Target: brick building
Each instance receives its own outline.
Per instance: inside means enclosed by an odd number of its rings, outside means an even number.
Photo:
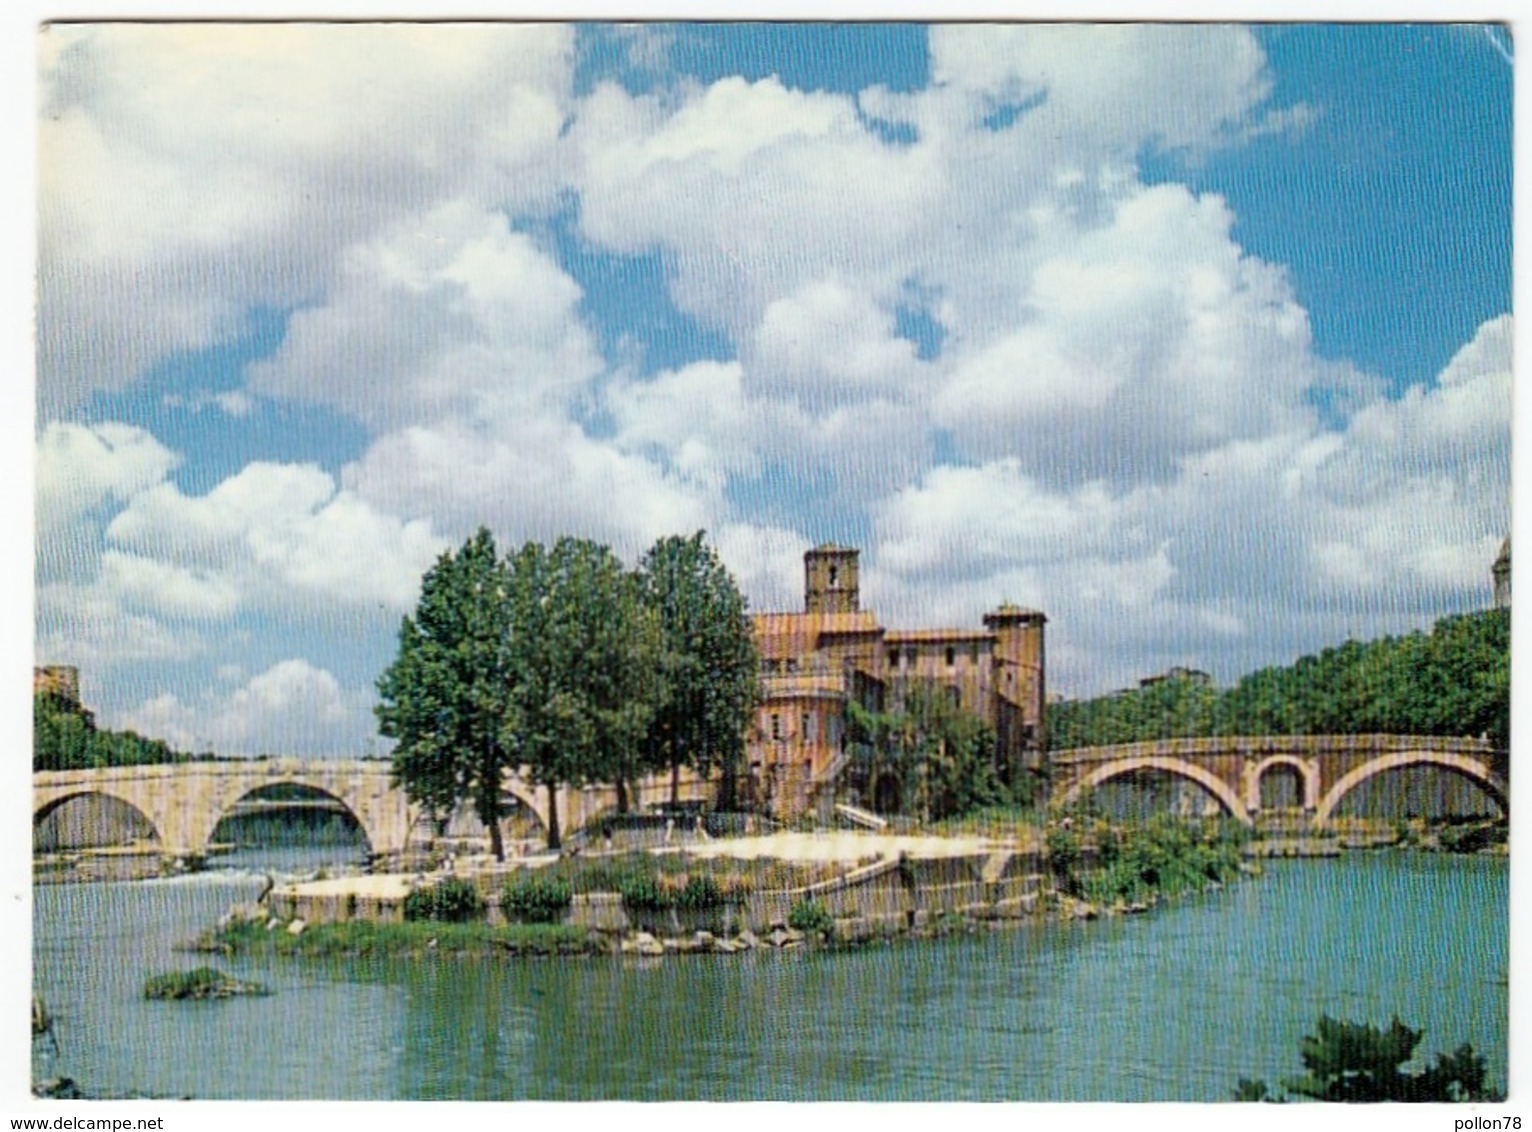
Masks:
[[[754,615],[753,624],[762,666],[762,697],[747,745],[748,788],[780,816],[792,816],[831,801],[848,760],[847,704],[854,701],[875,710],[898,708],[913,685],[939,690],[962,708],[986,719],[997,733],[996,761],[1006,775],[1042,770],[1045,756],[1044,705],[1045,689],[1044,614],[1006,604],[983,617],[983,628],[898,630],[883,627],[873,612],[860,609],[858,549],[826,543],[805,553],[804,611]]]

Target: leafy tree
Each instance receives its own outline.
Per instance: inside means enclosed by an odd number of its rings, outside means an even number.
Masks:
[[[1438,1054],[1434,1064],[1417,1073],[1404,1073],[1401,1067],[1412,1058],[1423,1033],[1406,1027],[1396,1016],[1387,1029],[1321,1016],[1316,1034],[1303,1037],[1299,1047],[1306,1076],[1284,1082],[1284,1087],[1296,1096],[1328,1102],[1493,1102],[1504,1098],[1486,1083],[1487,1070],[1483,1059],[1466,1043],[1450,1054]],[[1234,1095],[1236,1100],[1277,1100],[1263,1082],[1241,1079]]]
[[[416,612],[402,622],[398,655],[377,683],[381,703],[375,708],[381,733],[398,741],[393,753],[393,778],[438,823],[445,821],[462,801],[468,800],[489,833],[496,860],[505,860],[500,823],[506,812],[501,796],[502,777],[513,766],[513,753],[502,739],[512,688],[504,644],[508,628],[507,575],[488,529],[482,528],[455,553],[444,553],[424,577]]]
[[[1049,711],[1050,742],[1054,750],[1180,737],[1234,735],[1398,733],[1453,736],[1485,735],[1504,747],[1510,740],[1510,613],[1502,609],[1440,619],[1429,634],[1419,632],[1362,643],[1351,641],[1299,659],[1289,666],[1263,669],[1246,675],[1232,688],[1222,692],[1186,681],[1169,680],[1115,695],[1057,705]]]
[[[906,808],[933,821],[962,814],[984,806],[1008,803],[1011,799],[994,766],[995,736],[988,722],[952,703],[941,690],[915,685],[908,690],[902,707],[892,712],[876,712],[854,702],[848,708],[849,739],[858,747],[869,779],[875,779],[886,768],[894,770],[901,782],[900,797],[906,800]]]
[[[145,738],[130,730],[121,732],[98,729],[93,714],[76,703],[53,692],[43,692],[34,695],[34,770],[66,770],[169,763],[185,761],[191,757],[175,750],[161,740]]]
[[[687,765],[703,775],[716,768],[722,770],[721,799],[724,808],[732,807],[748,726],[759,697],[759,665],[745,599],[715,551],[705,543],[705,532],[699,531],[689,538],[670,536],[657,541],[642,560],[637,571],[645,600],[657,616],[662,639],[660,701],[645,738],[645,761],[656,770],[670,770],[672,803],[679,798],[679,769]]]
[[[501,735],[533,780],[549,791],[548,843],[554,849],[562,844],[556,798],[559,787],[627,778],[636,768],[641,740],[648,733],[660,693],[661,638],[656,616],[644,605],[638,582],[607,547],[566,536],[550,550],[528,542],[509,562],[509,622],[500,657],[511,693]]]

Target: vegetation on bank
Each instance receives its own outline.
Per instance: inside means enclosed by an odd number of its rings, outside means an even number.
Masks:
[[[203,967],[188,971],[174,971],[151,977],[145,984],[144,996],[149,999],[187,1000],[219,999],[245,995],[268,995],[270,990],[260,984],[243,982],[213,968]]]
[[[626,571],[611,549],[586,540],[562,537],[550,549],[532,541],[501,559],[489,530],[482,528],[455,553],[444,553],[423,579],[418,606],[401,624],[397,657],[378,680],[380,732],[398,741],[392,757],[396,781],[439,822],[466,802],[489,831],[496,859],[505,860],[498,822],[507,814],[501,784],[506,773],[523,772],[554,796],[561,787],[614,782],[620,810],[626,809],[628,784],[647,773],[668,772],[674,800],[683,766],[704,774],[721,769],[724,808],[730,808],[746,733],[759,693],[759,666],[744,597],[702,533],[657,541],[634,571]],[[548,814],[549,847],[562,844],[556,803]]]
[[[1187,679],[1166,679],[1144,687],[1094,699],[1051,705],[1047,717],[1052,750],[1178,738],[1219,736],[1387,733],[1448,736],[1485,735],[1502,746],[1510,741],[1510,610],[1499,609],[1439,619],[1429,634],[1420,632],[1363,643],[1352,641],[1302,658],[1290,666],[1266,668],[1242,677],[1234,687],[1223,690]]]
[[[1221,884],[1240,874],[1241,851],[1249,833],[1236,823],[1218,820],[1198,821],[1160,814],[1141,824],[1114,825],[1103,820],[1071,816],[1052,825],[1046,835],[1047,860],[1059,893],[1108,907],[1119,904],[1142,904]]]
[[[367,921],[309,925],[297,936],[281,930],[267,931],[262,923],[238,921],[204,935],[193,947],[228,955],[271,954],[319,958],[416,957],[434,954],[453,956],[562,956],[610,953],[613,942],[590,929],[559,924],[488,924],[481,921],[454,923],[423,921],[390,924]]]
[[[206,760],[214,757],[210,752],[195,756],[175,750],[162,741],[143,737],[132,731],[120,732],[98,729],[93,713],[72,700],[53,692],[41,692],[34,695],[33,771],[74,770]]]
[[[1387,1029],[1322,1016],[1316,1034],[1303,1037],[1299,1052],[1306,1075],[1283,1082],[1282,1087],[1298,1099],[1331,1102],[1408,1102],[1423,1103],[1504,1102],[1504,1093],[1488,1084],[1485,1060],[1466,1043],[1450,1054],[1437,1054],[1435,1063],[1416,1073],[1404,1073],[1401,1067],[1411,1060],[1424,1032],[1406,1027],[1396,1016]],[[1234,1100],[1281,1103],[1291,1098],[1273,1092],[1265,1081],[1241,1079],[1233,1093]]]

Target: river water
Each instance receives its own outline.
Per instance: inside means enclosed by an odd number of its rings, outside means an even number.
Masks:
[[[235,869],[172,880],[40,887],[34,891],[34,983],[55,1014],[62,1054],[34,1052],[37,1076],[70,1075],[92,1094],[241,1099],[856,1100],[1225,1101],[1242,1075],[1276,1082],[1299,1073],[1298,1044],[1322,1013],[1383,1024],[1395,1014],[1424,1033],[1423,1055],[1472,1042],[1501,1084],[1507,1075],[1508,860],[1381,853],[1268,864],[1266,876],[1134,917],[1075,924],[1038,924],[966,938],[896,944],[849,955],[794,951],[658,959],[343,961],[276,959],[222,961],[224,970],[269,984],[274,996],[205,1003],[147,1002],[141,996],[145,978],[165,969],[203,965],[207,957],[172,950],[262,884]]]

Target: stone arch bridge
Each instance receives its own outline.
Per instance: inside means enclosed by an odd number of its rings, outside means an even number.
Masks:
[[[180,857],[206,854],[218,823],[256,790],[281,784],[308,787],[340,803],[356,819],[375,858],[404,851],[423,811],[392,783],[390,762],[374,760],[304,760],[278,758],[197,762],[33,773],[33,827],[69,800],[86,796],[110,797],[133,808],[154,828],[162,854]],[[609,786],[558,791],[559,828],[572,832],[615,805],[615,790]],[[549,791],[513,774],[503,782],[502,792],[521,801],[547,829]],[[669,777],[646,779],[629,788],[634,807],[669,800]],[[681,799],[711,798],[711,783],[684,773],[679,784]]]
[[[1262,782],[1272,773],[1296,775],[1303,813],[1313,827],[1327,826],[1340,802],[1352,791],[1379,774],[1412,766],[1434,766],[1476,782],[1508,815],[1509,811],[1509,752],[1486,740],[1424,736],[1347,735],[1343,736],[1283,736],[1180,739],[1058,751],[1051,754],[1055,804],[1069,806],[1105,781],[1143,771],[1159,771],[1195,783],[1207,791],[1225,811],[1246,824],[1253,824],[1263,811]]]

